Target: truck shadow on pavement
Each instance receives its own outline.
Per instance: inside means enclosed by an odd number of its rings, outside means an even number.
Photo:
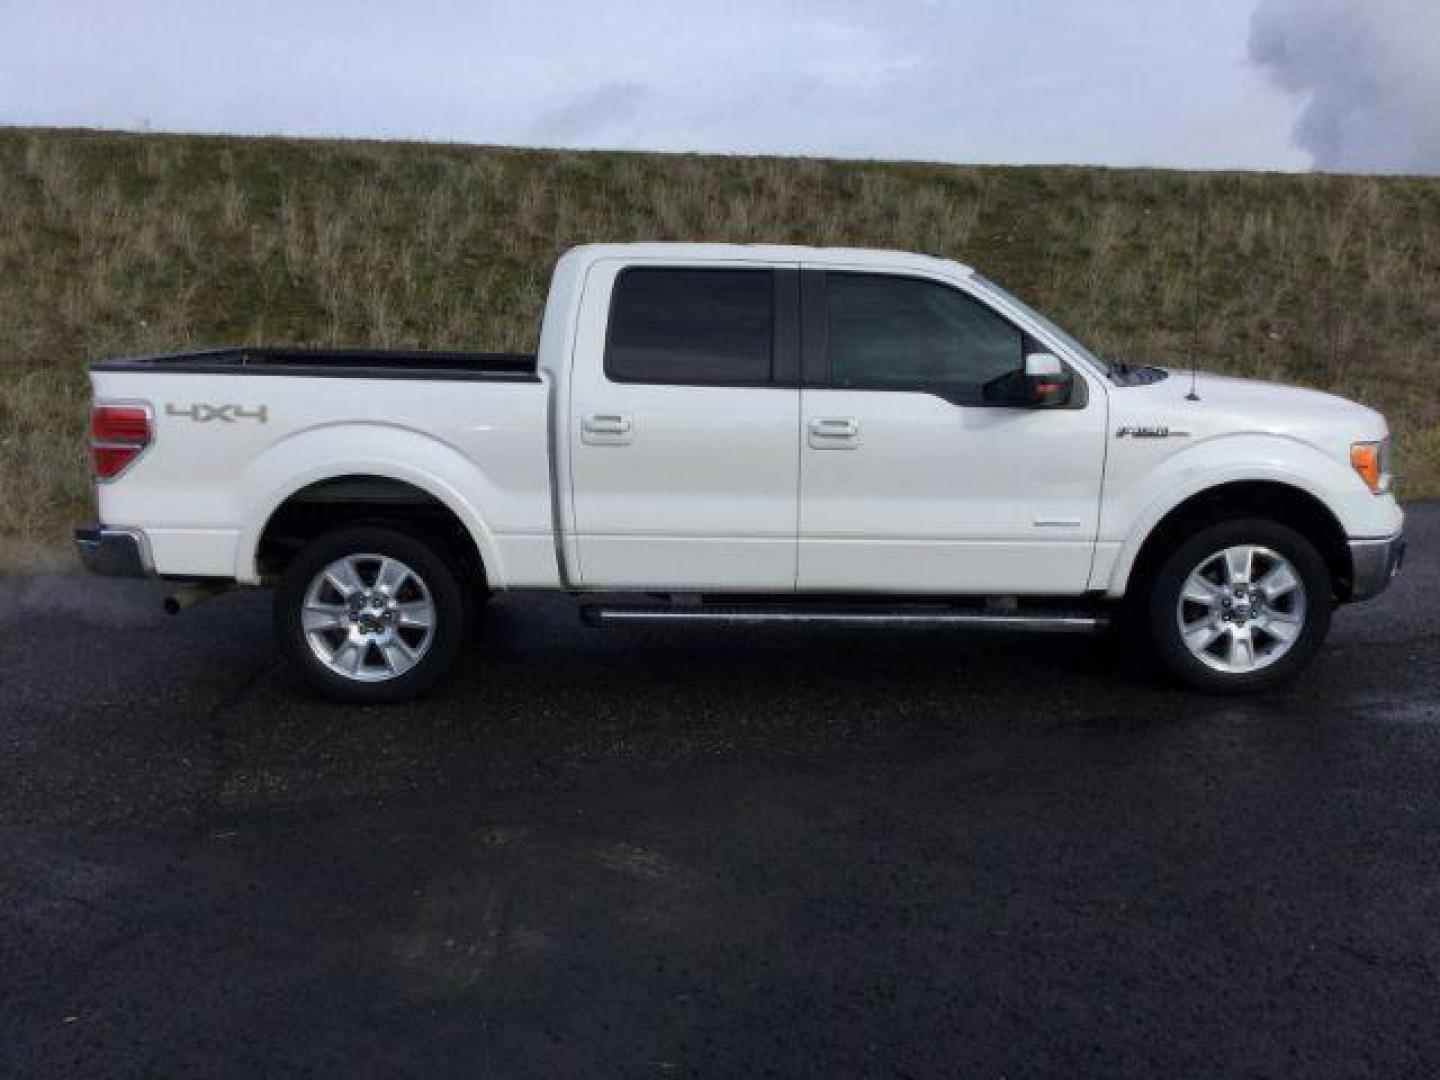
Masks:
[[[283,666],[273,662],[226,714],[238,737],[310,743],[318,737],[337,761],[373,761],[377,738],[397,753],[380,759],[401,770],[423,761],[432,781],[483,787],[657,772],[688,763],[856,758],[882,760],[1031,742],[1074,733],[1158,733],[1180,724],[1308,722],[1324,690],[1302,685],[1258,699],[1214,699],[1174,689],[1119,640],[918,630],[894,632],[839,628],[627,628],[598,630],[580,626],[566,603],[519,598],[491,604],[452,678],[425,701],[392,708],[346,708],[310,698]],[[287,769],[297,762],[277,745],[276,762]]]

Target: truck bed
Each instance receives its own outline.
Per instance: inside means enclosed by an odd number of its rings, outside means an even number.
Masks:
[[[143,527],[152,566],[166,576],[258,580],[257,537],[282,504],[293,497],[307,500],[315,482],[361,477],[408,485],[448,505],[486,550],[486,566],[505,585],[551,587],[557,584],[548,441],[549,389],[530,355],[248,346],[95,361],[90,369],[95,400],[145,406],[149,414],[149,445],[125,471],[98,486],[99,519],[110,527]]]
[[[534,354],[499,352],[488,353],[414,350],[338,349],[299,347],[236,346],[144,356],[105,358],[92,362],[92,372],[143,372],[174,374],[206,374],[360,378],[380,378],[528,382],[539,381]]]

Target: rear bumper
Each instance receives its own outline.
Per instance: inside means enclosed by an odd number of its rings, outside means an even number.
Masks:
[[[108,527],[99,524],[74,528],[74,541],[79,557],[88,571],[97,575],[121,577],[147,577],[155,572],[144,533],[134,529]]]
[[[1349,542],[1352,564],[1352,583],[1350,600],[1362,600],[1374,597],[1386,589],[1403,564],[1406,547],[1405,539],[1401,533],[1388,538],[1371,540],[1353,540]]]

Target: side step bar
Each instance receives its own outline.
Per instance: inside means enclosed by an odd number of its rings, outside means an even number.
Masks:
[[[698,622],[747,625],[758,624],[822,624],[882,627],[944,627],[991,630],[1090,634],[1107,630],[1110,621],[1103,614],[1012,610],[1000,611],[908,608],[896,609],[810,609],[791,607],[627,605],[606,606],[592,605],[581,607],[581,619],[589,625],[599,627],[632,623]]]

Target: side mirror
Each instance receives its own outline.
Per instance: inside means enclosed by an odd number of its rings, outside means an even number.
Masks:
[[[985,401],[994,404],[1030,408],[1052,408],[1064,406],[1070,402],[1074,388],[1074,377],[1058,357],[1050,353],[1036,352],[1025,355],[1022,369],[997,378],[984,387]]]
[[[1033,408],[1059,407],[1069,403],[1073,392],[1073,375],[1055,355],[1048,353],[1032,353],[1025,356],[1024,375],[1029,405]]]
[[[1030,409],[1053,409],[1070,402],[1070,396],[1074,391],[1074,377],[1055,353],[1031,353],[1025,360],[1025,381],[1030,398]]]

